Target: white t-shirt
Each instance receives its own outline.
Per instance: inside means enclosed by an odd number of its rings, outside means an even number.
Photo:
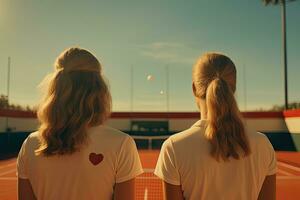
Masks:
[[[156,168],[154,173],[166,182],[175,185],[181,185],[185,199],[188,200],[252,200],[257,199],[264,180],[267,175],[272,175],[276,173],[276,160],[275,153],[271,144],[266,136],[254,131],[246,130],[249,140],[252,153],[248,156],[239,160],[231,159],[227,162],[217,162],[210,154],[210,144],[204,135],[206,120],[200,120],[189,129],[172,136],[164,142],[158,161]]]
[[[46,156],[36,156],[34,152],[39,147],[38,132],[32,133],[24,142],[18,156],[17,165],[18,177],[24,179],[29,179],[36,197],[42,200],[68,200],[81,200],[85,199],[94,200],[105,200],[112,199],[113,192],[115,184],[129,180],[137,176],[143,172],[139,157],[134,140],[130,136],[112,128],[100,125],[102,126],[93,127],[88,130],[89,140],[89,144],[81,149],[80,151],[70,155],[56,156],[44,157]]]

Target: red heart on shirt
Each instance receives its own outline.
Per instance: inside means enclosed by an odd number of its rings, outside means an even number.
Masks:
[[[89,158],[90,162],[94,165],[97,165],[102,162],[104,158],[103,154],[99,153],[101,154],[91,153],[90,152]]]

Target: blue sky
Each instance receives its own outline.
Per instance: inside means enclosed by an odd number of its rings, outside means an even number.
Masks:
[[[253,110],[261,108],[269,109],[273,104],[283,104],[283,81],[280,6],[265,7],[260,0],[213,0],[200,0],[182,1],[178,0],[124,1],[112,1],[88,0],[84,1],[70,0],[60,1],[56,0],[50,1],[26,0],[22,1],[12,0],[0,0],[0,93],[6,94],[7,57],[11,56],[12,60],[11,79],[11,101],[15,103],[33,105],[37,104],[40,96],[37,86],[46,74],[52,71],[55,58],[64,49],[71,46],[79,46],[91,50],[99,59],[102,64],[112,92],[114,111],[130,111],[130,91],[133,91],[133,111],[167,111],[168,103],[170,111],[196,111],[191,89],[191,71],[193,64],[199,55],[207,51],[214,51],[223,52],[233,59],[238,69],[238,90],[236,94],[241,110]],[[287,4],[288,49],[289,101],[300,101],[299,81],[300,67],[300,61],[297,56],[300,50],[300,1]],[[149,74],[154,76],[154,81],[146,81]],[[169,92],[169,103],[167,101],[167,87]],[[169,81],[166,80],[167,72],[168,67]],[[134,74],[131,80],[131,68]],[[130,89],[132,79],[134,87]],[[159,93],[164,90],[164,94]]]

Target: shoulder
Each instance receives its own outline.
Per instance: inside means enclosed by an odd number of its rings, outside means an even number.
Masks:
[[[37,131],[35,132],[30,133],[24,141],[23,144],[23,146],[30,147],[35,147],[39,145],[39,132]]]
[[[18,157],[24,157],[22,156],[28,157],[30,155],[34,155],[35,150],[39,147],[40,142],[39,137],[39,133],[37,132],[32,132],[34,133],[29,134],[25,140],[24,140],[20,150],[19,153]]]
[[[177,133],[171,136],[164,142],[163,147],[180,148],[180,149],[183,148],[188,147],[194,143],[195,141],[199,142],[199,139],[201,142],[201,136],[202,128],[200,127],[192,127],[190,128],[185,130]]]
[[[257,142],[258,144],[267,149],[273,151],[273,147],[268,137],[266,137],[268,136],[260,132],[256,132],[256,134],[254,134]]]
[[[256,157],[262,164],[260,169],[265,169],[267,175],[272,175],[276,173],[276,155],[273,146],[270,141],[268,137],[264,134],[259,132],[253,131],[249,133],[248,134],[250,143],[252,150],[252,155]]]
[[[170,139],[173,143],[179,144],[184,143],[182,144],[188,143],[195,140],[197,137],[197,141],[202,140],[203,140],[204,133],[207,121],[205,120],[198,120],[198,121],[191,126],[191,127],[187,129],[177,133],[171,136]]]
[[[274,153],[274,149],[268,137],[263,133],[252,130],[246,129],[246,133],[248,137],[250,144],[253,150],[257,151],[258,153],[262,154],[266,153],[267,154],[272,154]]]
[[[40,132],[36,131],[34,132],[33,132],[28,135],[28,139],[33,140],[35,140],[39,138],[39,133]]]
[[[171,136],[170,137],[169,139],[173,141],[171,142],[178,143],[183,143],[187,142],[191,140],[193,140],[197,137],[201,136],[204,131],[204,128],[200,127],[193,126],[183,131],[177,133]]]
[[[264,133],[258,132],[247,127],[246,126],[245,130],[248,137],[250,141],[250,142],[260,145],[265,145],[271,142],[269,140],[268,138]]]

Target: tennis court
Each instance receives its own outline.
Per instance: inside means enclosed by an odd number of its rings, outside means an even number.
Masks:
[[[278,163],[277,186],[277,199],[282,200],[293,200],[300,199],[300,153],[296,152],[277,152]],[[158,200],[162,199],[162,185],[159,179],[154,176],[153,171],[159,154],[159,150],[140,150],[139,152],[142,163],[146,172],[137,178],[136,190],[136,194],[137,200]],[[12,200],[16,199],[17,190],[16,187],[16,158],[0,161],[0,200]]]

